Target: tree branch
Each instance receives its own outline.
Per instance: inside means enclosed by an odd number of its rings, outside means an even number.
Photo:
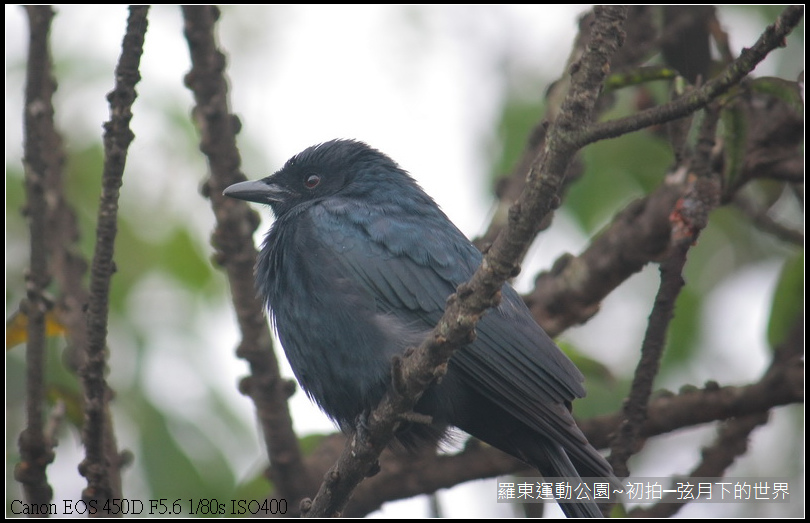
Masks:
[[[483,235],[472,241],[481,251],[486,251],[498,235],[507,226],[509,207],[518,199],[526,184],[526,176],[532,164],[545,146],[546,135],[551,122],[555,120],[560,111],[570,84],[570,75],[567,71],[561,78],[551,84],[546,95],[546,111],[541,121],[537,123],[530,133],[520,157],[508,175],[498,180],[495,192],[498,199],[497,206],[490,224]],[[626,44],[617,50],[611,61],[611,70],[624,69],[642,59],[643,55],[639,54],[639,49],[650,49],[649,43],[654,39],[653,15],[651,6],[629,6],[626,25]],[[582,54],[589,39],[593,17],[592,11],[580,19],[577,38],[570,53],[566,69],[568,71]],[[584,171],[584,164],[576,156],[570,163],[565,175],[563,185],[558,195],[562,202],[567,188],[580,178]],[[593,120],[612,107],[616,97],[603,95],[598,99]],[[546,229],[551,225],[552,213],[536,224],[536,233]]]
[[[689,477],[722,477],[725,471],[736,459],[747,451],[749,435],[759,426],[768,422],[768,410],[760,410],[745,414],[738,414],[730,418],[719,428],[717,442],[702,451],[702,461],[689,473]],[[778,389],[795,394],[795,401],[803,401],[804,374],[802,361],[804,342],[803,336],[804,314],[802,313],[797,319],[787,339],[777,347],[770,367],[760,383],[766,385],[755,394],[772,394]],[[673,515],[684,506],[679,503],[668,503],[668,499],[675,496],[667,496],[662,501],[647,509],[636,509],[629,514],[634,517],[667,517]]]
[[[707,423],[759,415],[774,408],[803,402],[803,339],[800,325],[782,347],[790,356],[776,356],[769,371],[758,382],[743,386],[721,386],[711,382],[702,389],[686,388],[678,394],[656,393],[649,403],[646,420],[640,431],[641,437],[648,438]],[[380,457],[381,472],[360,484],[343,514],[348,517],[361,517],[379,508],[384,502],[413,497],[473,480],[530,471],[530,467],[495,448],[471,439],[460,453],[452,454],[437,454],[430,449],[416,455],[399,453],[387,449]],[[618,430],[624,413],[619,412],[578,422],[590,442],[597,448],[605,448],[609,445],[608,435]],[[323,439],[317,451],[307,457],[307,466],[314,470],[325,470],[337,460],[348,439],[341,434],[333,434]]]
[[[703,459],[685,478],[723,477],[727,468],[732,465],[736,458],[744,454],[748,449],[748,438],[754,429],[768,422],[768,412],[763,412],[728,420],[719,427],[717,441],[710,447],[703,449],[702,454]],[[677,502],[678,494],[669,492],[661,500],[651,507],[633,510],[628,514],[632,517],[651,518],[658,518],[671,517],[681,510],[686,504]]]
[[[43,417],[45,352],[46,341],[45,328],[45,314],[51,304],[45,293],[50,281],[46,235],[49,206],[46,189],[49,172],[60,169],[61,159],[57,149],[48,148],[59,138],[54,126],[52,97],[57,85],[51,74],[51,62],[48,39],[53,12],[49,6],[27,6],[26,11],[29,22],[30,34],[25,97],[25,151],[24,164],[25,168],[26,208],[30,230],[30,265],[27,277],[27,295],[20,308],[28,317],[26,357],[26,407],[27,425],[18,439],[21,460],[15,469],[15,479],[22,483],[27,502],[38,505],[50,503],[54,493],[47,480],[46,468],[54,459],[53,448],[45,438]]]
[[[794,5],[785,9],[774,24],[770,25],[750,49],[744,49],[738,58],[726,67],[722,73],[699,88],[672,102],[620,119],[596,124],[584,129],[576,135],[575,142],[580,147],[603,139],[614,138],[643,128],[684,117],[703,107],[738,83],[749,73],[773,50],[784,45],[784,39],[798,24],[803,16],[804,6]]]
[[[131,108],[137,94],[134,88],[140,79],[139,68],[147,22],[148,7],[131,6],[118,65],[115,71],[115,87],[107,97],[110,104],[110,120],[105,123],[104,146],[105,153],[102,177],[102,192],[99,206],[95,249],[91,268],[90,297],[88,308],[88,341],[85,364],[81,374],[85,397],[84,408],[85,419],[82,434],[86,455],[79,468],[81,474],[87,478],[88,484],[83,493],[83,500],[88,503],[92,500],[108,500],[114,496],[116,482],[111,476],[107,451],[108,404],[110,392],[105,379],[108,302],[112,275],[115,270],[113,258],[117,224],[118,198],[125,166],[128,146],[135,137],[128,125],[132,117]]]
[[[629,277],[639,271],[649,262],[660,259],[666,254],[669,244],[671,226],[668,217],[683,190],[680,184],[665,183],[649,195],[633,202],[617,214],[610,226],[597,236],[583,252],[577,256],[567,254],[559,258],[548,272],[543,272],[535,279],[535,287],[524,299],[535,319],[550,336],[554,337],[573,325],[584,323],[598,312],[602,300]]]
[[[269,476],[276,489],[277,497],[292,500],[301,499],[312,492],[309,488],[309,473],[303,464],[287,403],[295,388],[295,384],[281,378],[263,305],[256,295],[253,274],[257,253],[251,236],[260,222],[257,214],[244,202],[223,196],[222,192],[228,186],[246,179],[240,170],[241,159],[235,142],[241,124],[228,107],[227,83],[223,74],[226,64],[225,56],[218,50],[214,35],[214,26],[219,16],[218,8],[210,6],[184,6],[183,11],[186,37],[191,55],[192,67],[185,80],[187,86],[194,94],[196,106],[193,112],[194,119],[201,136],[200,148],[209,161],[210,177],[203,185],[203,195],[209,198],[217,223],[211,241],[216,251],[214,260],[225,269],[231,289],[234,307],[242,336],[237,355],[249,363],[251,375],[241,381],[240,390],[254,401],[261,425],[270,462]]]
[[[661,260],[665,255],[669,244],[670,228],[669,216],[677,200],[686,190],[683,173],[676,170],[671,175],[664,177],[664,182],[650,194],[631,203],[616,215],[611,224],[595,238],[583,252],[576,256],[568,254],[561,256],[549,271],[540,273],[535,280],[535,288],[524,298],[535,319],[552,337],[575,325],[584,323],[597,313],[603,299],[629,277],[639,271],[649,262]],[[772,98],[765,100],[759,96],[740,99],[749,121],[758,123],[749,127],[744,148],[746,152],[740,175],[730,181],[725,181],[722,203],[736,202],[745,182],[754,179],[780,179],[787,172],[803,177],[804,166],[803,139],[803,118],[786,103]],[[766,227],[762,228],[786,241],[796,240],[796,234],[782,228]]]
[[[803,316],[798,318],[788,338],[777,348],[771,365],[759,381],[753,384],[741,387],[730,386],[721,387],[715,382],[708,383],[701,390],[689,389],[677,395],[669,393],[659,393],[650,401],[646,420],[640,432],[640,437],[647,438],[681,428],[713,421],[765,412],[774,407],[804,401],[804,351]],[[607,435],[612,433],[622,421],[618,414],[594,418],[579,424],[596,449],[609,445]]]
[[[620,284],[651,261],[659,260],[665,253],[669,238],[669,214],[683,187],[668,181],[650,195],[633,203],[618,214],[608,229],[597,237],[583,253],[576,257],[566,255],[557,260],[553,268],[537,277],[533,291],[524,297],[537,322],[553,337],[573,325],[584,323],[598,311],[601,301]],[[763,122],[750,129],[746,148],[747,153],[741,175],[727,188],[723,199],[725,204],[751,178],[803,178],[803,119],[782,102],[762,104],[746,97],[745,102],[750,121]],[[544,122],[536,127],[516,168],[510,176],[499,183],[500,208],[514,201],[524,186],[527,166],[543,145],[548,124]],[[627,36],[633,39],[631,57],[623,59],[622,63],[630,64],[639,57],[640,49],[649,48],[649,31],[635,30]],[[506,220],[498,218],[506,212],[498,211],[485,235],[475,241],[479,247],[486,248],[502,228]],[[578,177],[581,169],[573,164],[566,175],[567,180]],[[642,17],[634,26],[647,27],[643,11],[636,15]],[[546,220],[538,226],[538,232],[548,226],[550,222]],[[629,54],[625,46],[618,55]],[[565,83],[559,80],[555,86]],[[549,94],[549,100],[557,98]]]
[[[784,241],[799,247],[804,246],[804,235],[802,231],[790,227],[782,224],[772,218],[766,209],[761,209],[750,199],[743,195],[737,194],[733,201],[734,205],[750,218],[754,226]]]
[[[695,155],[688,176],[692,181],[686,194],[678,202],[670,217],[672,224],[672,238],[671,254],[660,265],[661,282],[649,320],[648,325],[630,392],[624,406],[625,419],[612,441],[609,461],[620,478],[630,476],[626,461],[638,451],[640,430],[646,418],[646,412],[654,380],[658,372],[665,345],[668,326],[674,314],[675,302],[684,284],[682,272],[685,265],[689,248],[696,242],[699,235],[708,222],[709,213],[720,203],[720,185],[718,177],[712,175],[711,156],[719,115],[718,110],[707,111],[702,125]]]

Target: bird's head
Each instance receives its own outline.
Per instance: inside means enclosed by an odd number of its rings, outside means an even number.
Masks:
[[[332,140],[308,148],[293,157],[276,173],[260,180],[237,183],[226,188],[223,194],[230,197],[270,205],[277,218],[302,204],[326,198],[338,194],[348,198],[355,197],[361,198],[372,192],[377,192],[392,182],[400,187],[416,186],[411,177],[386,155],[362,142],[351,140]]]

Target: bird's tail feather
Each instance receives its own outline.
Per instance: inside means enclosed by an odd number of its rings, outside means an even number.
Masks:
[[[550,443],[546,455],[546,464],[552,468],[551,472],[549,476],[553,477],[580,478],[579,474],[564,449],[559,444],[552,447]],[[582,500],[584,501],[573,503],[558,503],[567,517],[586,518],[601,518],[603,516],[596,502],[592,500]]]

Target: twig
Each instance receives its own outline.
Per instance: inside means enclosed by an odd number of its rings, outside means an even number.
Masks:
[[[646,420],[648,399],[652,391],[652,383],[658,371],[664,347],[666,332],[672,316],[676,299],[684,283],[681,274],[686,261],[688,247],[683,247],[678,249],[660,265],[661,283],[649,321],[641,351],[641,357],[637,366],[630,392],[626,401],[624,409],[625,420],[622,424],[615,440],[611,445],[610,463],[618,477],[626,477],[630,474],[627,465],[627,460],[640,449],[637,448],[641,427]]]
[[[135,86],[140,79],[139,66],[147,23],[148,6],[131,6],[120,58],[115,73],[115,88],[108,96],[111,118],[105,123],[104,145],[105,153],[96,237],[96,244],[91,268],[90,299],[88,306],[88,341],[86,361],[81,374],[85,397],[85,421],[82,434],[86,455],[79,469],[89,482],[83,493],[84,501],[112,499],[115,491],[106,449],[109,390],[105,379],[108,302],[112,275],[115,270],[113,258],[115,237],[117,232],[117,216],[119,192],[125,167],[127,150],[134,136],[128,125],[132,116],[131,107],[136,97]],[[95,513],[102,516],[102,510]]]
[[[804,398],[803,341],[801,325],[783,345],[793,355],[785,358],[776,356],[769,370],[757,382],[742,386],[721,386],[710,382],[703,389],[687,388],[677,394],[656,392],[648,405],[647,418],[640,431],[640,437],[649,438],[702,424],[761,414],[777,407],[803,403]],[[532,470],[523,463],[492,447],[470,440],[462,452],[450,455],[424,452],[416,456],[388,451],[383,452],[380,458],[381,472],[358,486],[344,513],[348,517],[359,517],[379,508],[383,502],[407,498],[445,488],[468,481]],[[615,432],[623,419],[622,411],[578,422],[590,442],[597,448],[606,448],[609,444],[608,435]],[[308,467],[315,470],[324,470],[337,460],[346,440],[342,434],[334,434],[324,440],[317,453],[307,458]]]
[[[756,404],[756,408],[747,413],[738,413],[728,416],[728,420],[719,428],[717,441],[711,446],[703,450],[701,463],[690,472],[689,477],[721,477],[738,456],[743,455],[747,450],[748,438],[753,430],[768,421],[769,408],[761,404],[761,396],[778,395],[781,391],[794,396],[794,401],[803,401],[804,375],[804,368],[802,360],[804,352],[804,316],[803,311],[796,320],[786,339],[774,348],[774,357],[769,368],[759,383],[751,387],[758,389],[745,395],[756,399],[747,401],[748,406]],[[679,503],[667,503],[666,497],[663,501],[647,509],[639,509],[631,512],[632,517],[667,517],[675,514],[684,505]]]
[[[580,147],[603,139],[612,138],[653,125],[677,119],[686,116],[703,107],[735,85],[750,72],[773,50],[784,45],[784,39],[799,23],[803,15],[804,5],[794,5],[785,9],[774,24],[770,25],[751,48],[743,50],[739,57],[725,68],[721,74],[708,82],[703,86],[672,102],[646,110],[629,117],[596,124],[585,129],[575,137],[575,142]]]
[[[658,261],[665,255],[670,235],[669,216],[677,199],[685,189],[685,184],[677,172],[667,176],[661,186],[647,196],[631,203],[616,215],[612,223],[592,241],[586,249],[577,256],[563,255],[548,272],[543,272],[536,278],[534,289],[524,298],[535,319],[550,335],[555,336],[570,327],[587,321],[598,311],[601,301],[620,284],[651,261]],[[750,125],[745,148],[746,152],[741,175],[725,187],[721,204],[726,204],[735,199],[746,182],[752,179],[781,179],[787,176],[802,177],[804,170],[803,134],[803,119],[784,102],[770,99],[764,104],[761,97],[740,97],[749,120],[759,122],[755,127]],[[773,231],[787,241],[797,237],[788,231],[783,234]]]
[[[804,236],[802,232],[782,224],[770,217],[767,211],[759,209],[753,201],[741,194],[737,194],[734,199],[735,206],[751,219],[752,223],[759,229],[772,235],[786,242],[799,246],[804,246]]]
[[[214,26],[219,16],[217,8],[210,6],[184,6],[185,36],[191,53],[192,69],[186,77],[186,84],[195,96],[194,118],[201,135],[201,149],[209,161],[210,175],[202,190],[210,200],[217,224],[211,240],[216,250],[215,261],[225,269],[231,289],[233,302],[242,336],[237,355],[249,362],[251,376],[242,380],[239,389],[253,400],[262,426],[266,449],[271,463],[269,475],[276,489],[274,496],[290,500],[292,512],[298,509],[292,502],[310,494],[312,481],[302,461],[287,402],[296,385],[281,378],[263,305],[256,295],[253,274],[257,253],[251,236],[259,223],[258,216],[243,202],[222,196],[223,190],[230,185],[246,179],[240,170],[240,158],[235,139],[240,125],[228,106],[227,83],[223,73],[226,63],[224,55],[218,50],[214,36]]]
[[[761,412],[743,417],[731,419],[722,424],[719,430],[717,439],[711,447],[703,449],[702,454],[703,459],[685,478],[722,477],[728,467],[732,465],[736,458],[746,453],[748,449],[748,438],[754,429],[768,422],[768,412]],[[684,507],[685,503],[675,502],[679,494],[670,492],[665,495],[661,501],[646,509],[637,509],[630,512],[629,516],[644,518],[663,518],[673,516]]]

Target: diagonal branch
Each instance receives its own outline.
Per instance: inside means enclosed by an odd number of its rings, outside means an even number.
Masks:
[[[584,323],[598,312],[602,300],[628,278],[642,269],[648,262],[663,258],[668,250],[671,227],[669,215],[684,189],[679,185],[664,183],[649,195],[632,202],[624,209],[618,213],[611,224],[593,240],[583,252],[576,256],[568,254],[560,257],[548,272],[543,272],[536,278],[534,288],[524,299],[535,319],[552,338],[574,325]]]
[[[469,342],[477,321],[486,310],[497,302],[500,289],[504,282],[515,273],[519,257],[534,237],[536,225],[553,207],[567,167],[577,149],[571,138],[577,128],[590,124],[594,106],[609,65],[610,56],[620,46],[623,35],[621,29],[626,13],[626,7],[596,7],[591,41],[582,57],[573,68],[571,87],[555,123],[550,130],[543,150],[532,166],[528,176],[527,187],[509,211],[509,225],[497,238],[470,282],[459,286],[458,292],[449,298],[444,315],[428,339],[417,349],[394,364],[393,374],[396,391],[388,393],[369,417],[367,428],[351,437],[339,460],[327,474],[319,493],[305,512],[308,516],[319,517],[336,515],[342,511],[356,485],[373,469],[380,453],[390,441],[402,415],[411,410],[421,393],[443,372],[453,351]]]

